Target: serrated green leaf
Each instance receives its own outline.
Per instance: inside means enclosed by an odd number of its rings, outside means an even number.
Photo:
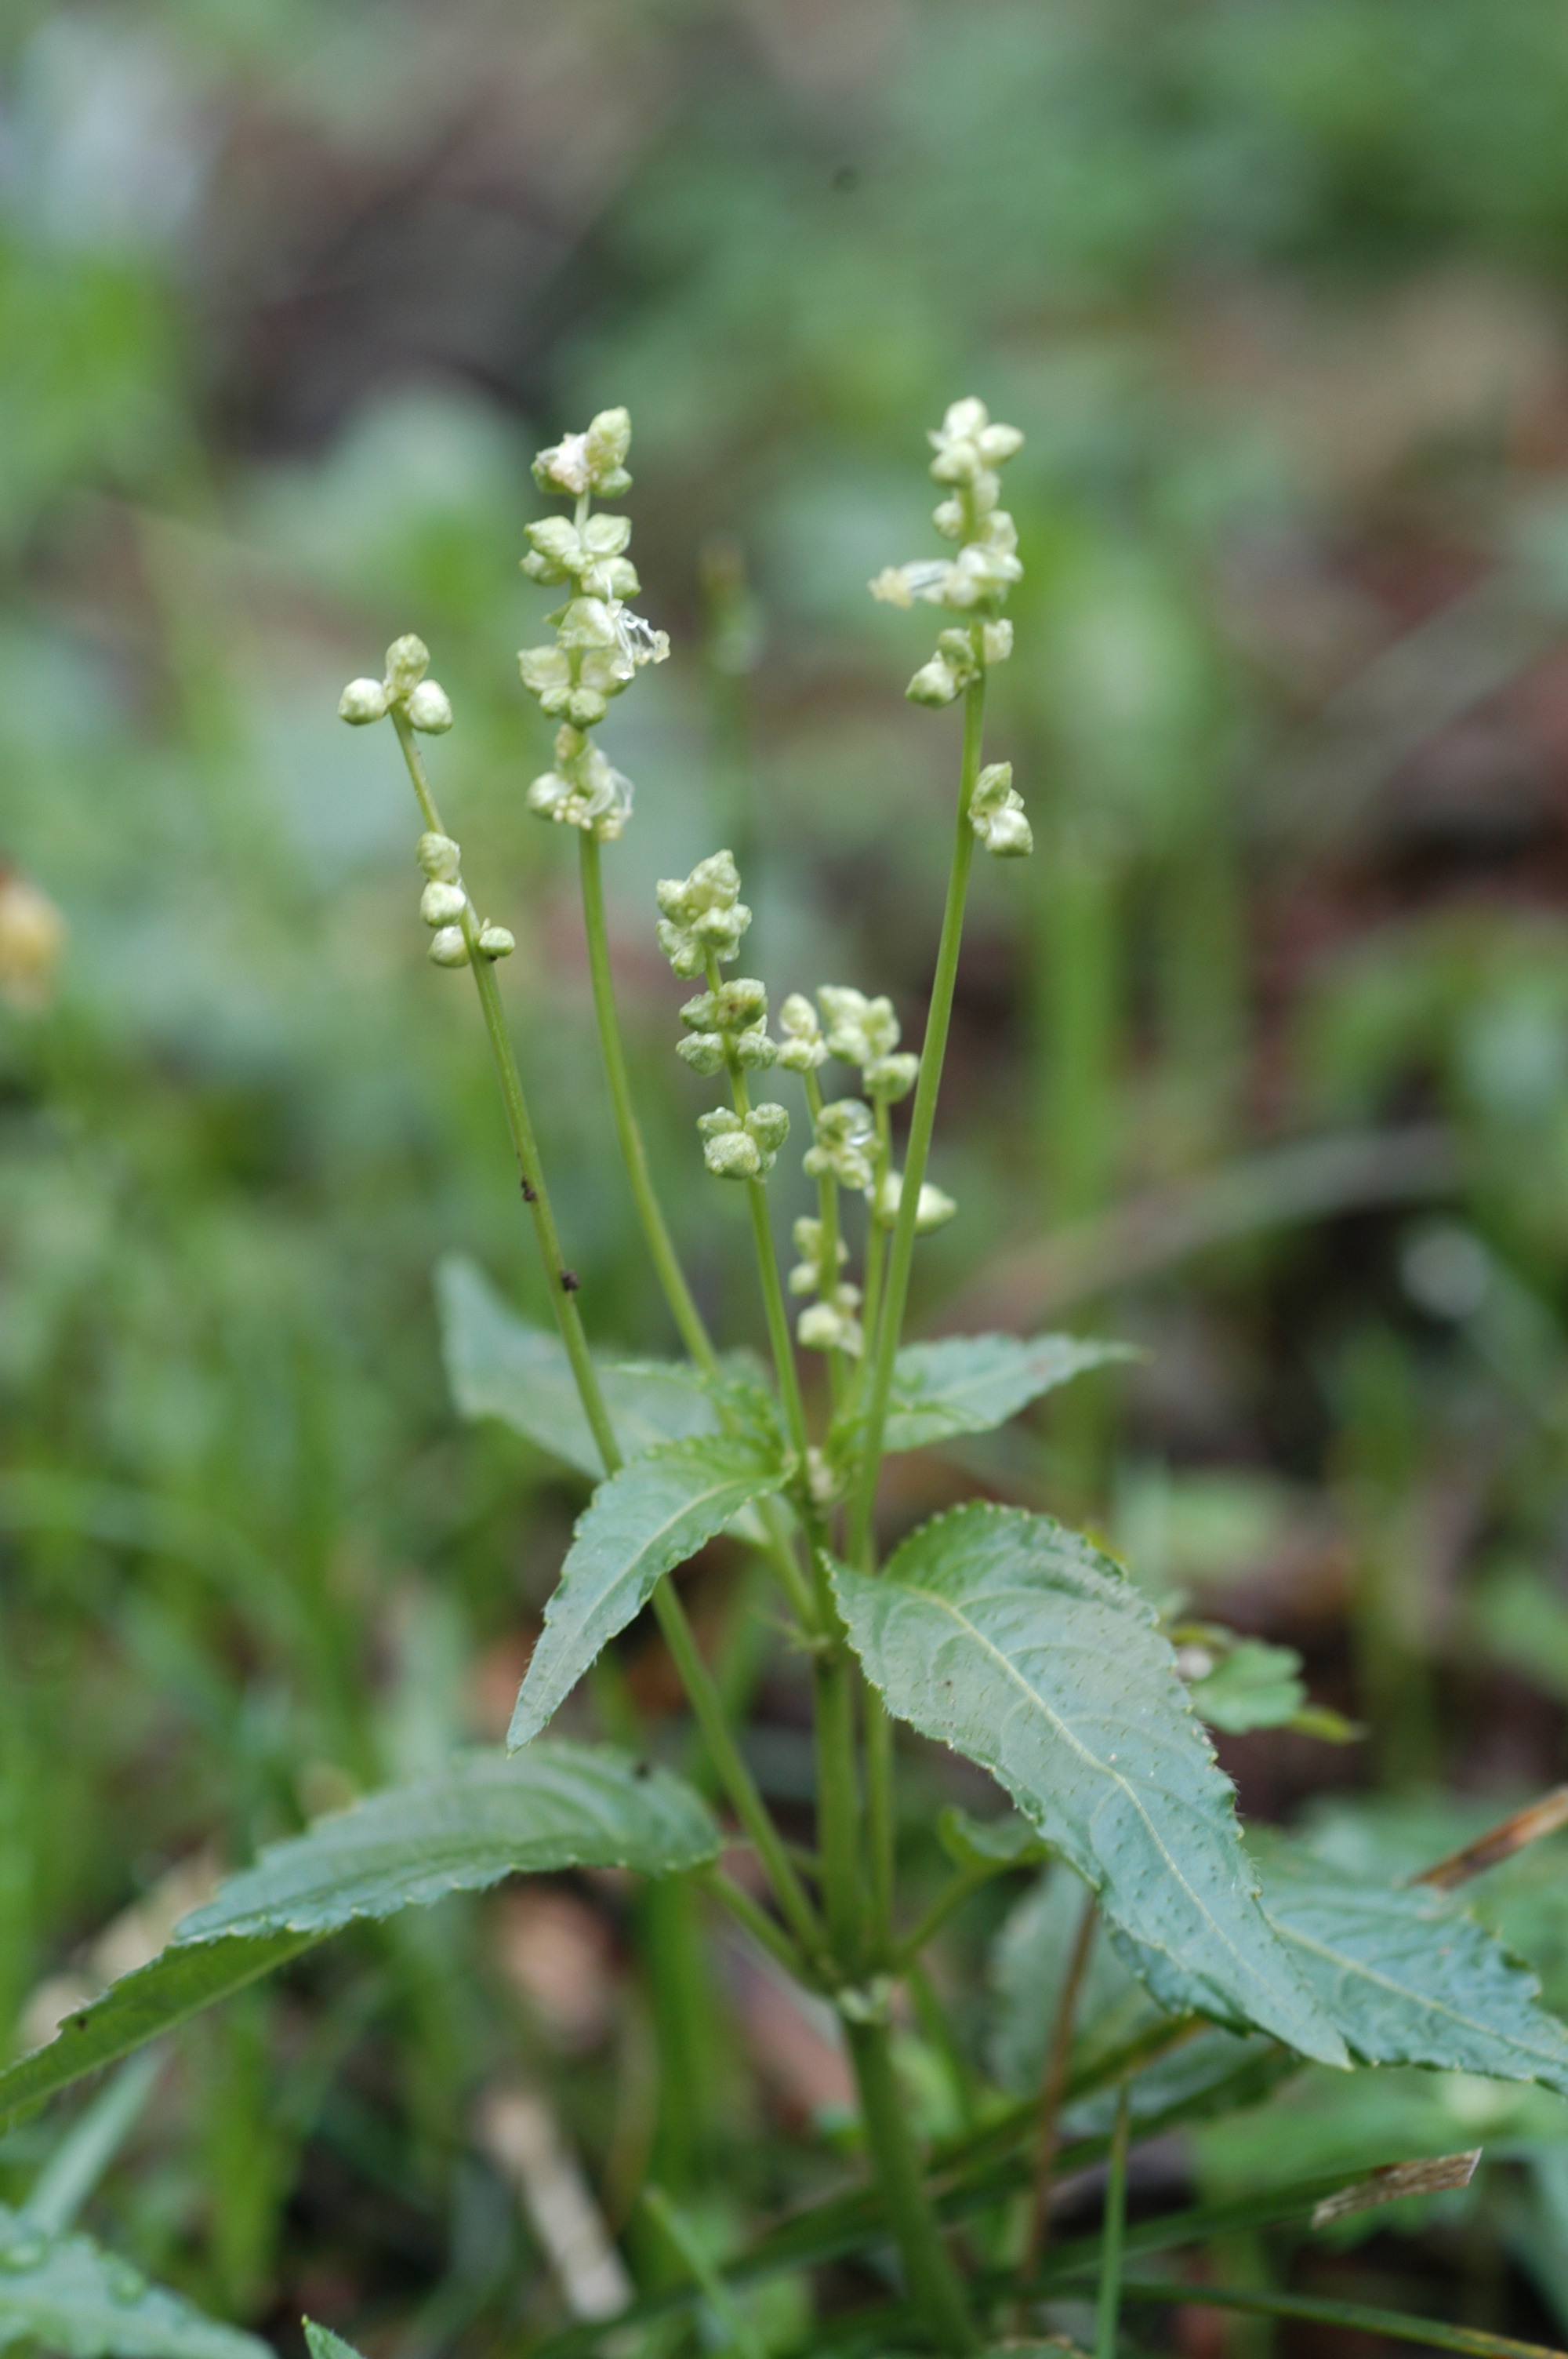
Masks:
[[[582,1410],[564,1346],[557,1334],[524,1321],[504,1302],[475,1263],[464,1256],[449,1256],[438,1265],[436,1282],[446,1369],[454,1403],[464,1419],[498,1418],[546,1451],[598,1481],[603,1465]],[[718,1432],[720,1418],[698,1371],[687,1363],[622,1363],[595,1356],[600,1381],[614,1431],[628,1460],[659,1442]]]
[[[1234,1813],[1232,1791],[1192,1710],[1152,1608],[1111,1560],[1047,1517],[979,1505],[937,1518],[903,1543],[880,1578],[834,1567],[840,1608],[865,1669],[896,1714],[990,1770],[1043,1834],[1099,1895],[1102,1911],[1204,1995],[1197,2010],[1237,2027],[1261,2028],[1321,2061],[1346,2063],[1344,2044],[1261,1912]],[[1190,1998],[1172,2004],[1155,1978],[1150,1987],[1170,2011],[1186,2011]]]
[[[362,2354],[343,2338],[308,2317],[301,2321],[310,2359],[362,2359]]]
[[[1540,1983],[1456,1899],[1424,1887],[1357,1885],[1281,1846],[1262,1862],[1265,1910],[1354,2053],[1368,2063],[1422,2065],[1509,2081],[1535,2082],[1568,2095],[1568,2030],[1540,2004]]]
[[[0,2120],[134,2050],[189,2017],[281,1965],[312,1944],[309,1934],[275,1934],[258,1939],[232,1939],[165,1950],[146,1965],[122,1977],[97,1999],[65,2018],[53,2040],[0,2070]]]
[[[549,1741],[512,1760],[498,1752],[472,1753],[441,1775],[373,1796],[264,1854],[258,1865],[226,1881],[211,1903],[182,1920],[169,1947],[63,2023],[54,2040],[0,2071],[0,2119],[130,2051],[359,1918],[381,1918],[457,1889],[481,1888],[511,1873],[549,1872],[570,1866],[627,1866],[655,1876],[699,1865],[716,1855],[720,1836],[704,1801],[678,1777],[613,1750]]]
[[[1288,1724],[1300,1714],[1305,1702],[1305,1689],[1300,1677],[1301,1657],[1292,1648],[1243,1638],[1223,1652],[1206,1676],[1192,1680],[1189,1690],[1195,1710],[1208,1724],[1230,1734]]]
[[[999,1332],[971,1337],[954,1337],[906,1346],[896,1356],[883,1447],[889,1452],[912,1451],[963,1434],[989,1430],[1006,1421],[1038,1397],[1089,1369],[1137,1356],[1133,1346],[1099,1340],[1049,1334],[1028,1340]]]
[[[785,1477],[775,1458],[744,1440],[717,1438],[677,1442],[646,1451],[598,1487],[580,1519],[520,1691],[508,1735],[509,1750],[525,1745],[537,1734],[612,1637],[636,1616],[661,1577],[724,1529],[748,1505],[780,1489]]]
[[[36,2342],[69,2359],[273,2359],[269,2346],[252,2335],[208,2318],[178,2295],[148,2283],[134,2267],[80,2233],[51,2236],[38,2233],[21,2216],[0,2207],[0,2350],[22,2340]]]
[[[455,1891],[483,1888],[511,1873],[546,1873],[572,1866],[628,1867],[654,1875],[692,1868],[717,1855],[719,1832],[700,1796],[677,1777],[611,1748],[550,1742],[512,1757],[488,1750],[463,1756],[444,1774],[374,1795],[265,1853],[256,1865],[227,1880],[211,1902],[185,1919],[176,1931],[176,1946],[285,1931],[325,1937],[360,1918],[382,1918]]]

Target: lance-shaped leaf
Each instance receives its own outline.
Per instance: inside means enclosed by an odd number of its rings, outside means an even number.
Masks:
[[[24,2216],[0,2207],[0,2350],[20,2341],[39,2343],[68,2359],[272,2359],[271,2348],[258,2338],[208,2318],[178,2295],[151,2284],[127,2261],[103,2249],[85,2234],[48,2235],[36,2231]]]
[[[565,1348],[558,1335],[524,1321],[503,1299],[471,1259],[455,1256],[443,1258],[436,1275],[446,1369],[454,1402],[463,1418],[499,1418],[540,1448],[597,1480],[603,1473],[602,1462],[583,1413]],[[600,1386],[614,1430],[627,1459],[660,1442],[718,1431],[719,1415],[697,1370],[686,1363],[622,1363],[597,1360]]]
[[[1516,2082],[1535,2081],[1568,2096],[1568,2030],[1540,2004],[1541,1984],[1455,1898],[1422,1886],[1389,1887],[1357,1884],[1282,1845],[1267,1853],[1262,1863],[1264,1908],[1352,2051],[1367,2063],[1422,2065]]]
[[[631,1867],[654,1875],[691,1868],[716,1856],[719,1834],[704,1801],[684,1780],[618,1751],[557,1742],[540,1745],[513,1759],[493,1751],[467,1755],[444,1774],[377,1794],[265,1852],[255,1866],[226,1881],[211,1902],[181,1921],[176,1943],[284,1931],[328,1935],[357,1918],[382,1918],[456,1890],[483,1888],[513,1872],[545,1873],[570,1866]]]
[[[751,1503],[778,1490],[785,1478],[775,1459],[747,1440],[718,1438],[678,1442],[644,1452],[599,1486],[580,1519],[519,1694],[508,1735],[509,1748],[525,1745],[543,1728],[607,1643],[640,1612],[661,1577],[724,1529]]]
[[[466,1756],[444,1774],[376,1795],[264,1854],[259,1864],[225,1882],[211,1904],[183,1919],[170,1946],[65,2022],[53,2041],[0,2071],[0,2119],[139,2046],[360,1917],[384,1917],[454,1890],[482,1887],[513,1872],[549,1872],[570,1866],[626,1866],[654,1876],[692,1867],[715,1856],[720,1838],[704,1802],[683,1780],[613,1750],[550,1742],[511,1760],[496,1752]]]
[[[1155,1997],[1173,2011],[1191,2007],[1233,2026],[1260,2027],[1318,2060],[1345,2064],[1346,2048],[1261,1911],[1234,1813],[1232,1791],[1190,1706],[1171,1650],[1148,1603],[1109,1559],[1046,1517],[978,1505],[938,1517],[904,1541],[878,1579],[836,1566],[835,1582],[849,1635],[870,1677],[896,1714],[991,1771],[1027,1817],[1098,1894],[1103,1914],[1141,1943],[1157,1968],[1149,1977]],[[1159,1979],[1166,1965],[1184,1995],[1173,1999]]]
[[[1026,1340],[1000,1332],[970,1337],[954,1337],[906,1346],[897,1353],[883,1444],[887,1451],[908,1451],[962,1434],[989,1430],[1007,1421],[1033,1400],[1089,1369],[1137,1356],[1132,1346],[1100,1340],[1046,1335]]]

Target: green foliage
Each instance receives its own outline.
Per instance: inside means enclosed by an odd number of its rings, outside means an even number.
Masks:
[[[480,1890],[512,1873],[541,1873],[568,1867],[629,1867],[658,1875],[697,1866],[717,1855],[719,1833],[701,1799],[672,1773],[614,1750],[552,1741],[513,1756],[480,1752],[461,1758],[445,1774],[375,1795],[315,1824],[306,1834],[270,1848],[256,1865],[227,1880],[214,1899],[181,1922],[176,1947],[296,1932],[319,1940],[359,1918],[384,1918],[457,1890]]]
[[[150,2284],[131,2263],[103,2250],[85,2234],[46,2235],[34,2228],[25,2216],[0,2206],[0,2349],[20,2341],[38,2343],[69,2359],[268,2359],[270,2346],[256,2337],[208,2318],[175,2293]]]
[[[467,1419],[498,1418],[544,1450],[597,1480],[604,1470],[585,1418],[564,1346],[557,1334],[531,1325],[508,1308],[471,1260],[449,1255],[439,1265],[437,1280],[448,1376],[456,1406]],[[720,1420],[695,1369],[676,1364],[627,1364],[600,1360],[600,1380],[618,1438],[628,1458],[660,1443],[717,1431]]]
[[[786,1477],[776,1461],[743,1440],[714,1439],[674,1442],[646,1451],[597,1489],[579,1524],[520,1692],[507,1738],[510,1748],[524,1746],[542,1729],[612,1637],[639,1614],[661,1577],[725,1529],[748,1505],[780,1490]]]
[[[1241,1641],[1224,1652],[1210,1671],[1191,1682],[1189,1690],[1195,1710],[1209,1725],[1229,1734],[1287,1725],[1299,1717],[1306,1694],[1300,1677],[1301,1658],[1294,1649],[1254,1641]]]
[[[941,1442],[960,1434],[985,1431],[1005,1422],[1033,1400],[1087,1371],[1136,1356],[1130,1346],[1053,1334],[1025,1341],[1009,1335],[990,1334],[905,1345],[896,1358],[884,1443],[889,1451],[912,1451]]]
[[[301,2322],[311,2359],[362,2359],[362,2354],[341,2337],[310,2319],[307,2318]]]
[[[840,1608],[867,1674],[896,1714],[989,1769],[1035,1826],[1092,1886],[1112,1923],[1145,1946],[1144,1971],[1157,1998],[1201,2011],[1242,2027],[1258,2026],[1325,2062],[1345,2061],[1344,2045],[1271,1931],[1250,1888],[1229,1788],[1187,1703],[1171,1651],[1150,1606],[1110,1560],[1048,1518],[975,1506],[941,1516],[903,1543],[877,1580],[835,1567]]]

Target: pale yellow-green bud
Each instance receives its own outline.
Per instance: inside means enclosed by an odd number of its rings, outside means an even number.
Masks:
[[[910,680],[905,691],[907,700],[930,708],[939,708],[952,703],[960,692],[960,684],[951,669],[940,656],[934,657],[919,669]]]
[[[427,877],[444,884],[456,883],[460,873],[460,854],[459,844],[448,836],[428,831],[419,838],[416,850],[416,860]]]
[[[872,1102],[899,1103],[914,1085],[919,1071],[919,1057],[913,1052],[899,1052],[872,1058],[862,1066],[862,1082]]]
[[[444,967],[457,968],[469,963],[469,951],[462,930],[459,926],[449,926],[437,932],[430,942],[427,954],[433,962]]]
[[[661,879],[654,889],[661,917],[656,929],[659,946],[678,976],[690,978],[704,973],[710,953],[721,964],[737,957],[741,938],[752,922],[752,910],[738,900],[740,880],[732,854],[726,849],[700,862],[686,879]]]
[[[630,447],[631,423],[627,410],[622,408],[598,413],[586,431],[564,436],[560,443],[539,452],[532,465],[539,488],[577,497],[591,491],[607,497],[616,497],[631,487],[632,479],[622,465]]]
[[[385,685],[390,695],[395,700],[406,698],[424,678],[429,664],[429,653],[424,643],[415,635],[407,634],[395,640],[386,650],[386,673]]]
[[[424,923],[434,929],[455,926],[460,921],[467,905],[467,897],[460,885],[434,879],[425,886],[420,902],[420,914]]]
[[[923,1183],[917,1205],[915,1230],[917,1234],[928,1234],[953,1218],[957,1209],[956,1201],[931,1183]],[[903,1193],[903,1175],[891,1171],[884,1174],[880,1193],[869,1185],[865,1190],[869,1204],[875,1195],[873,1210],[878,1224],[890,1229],[895,1224]]]
[[[778,1049],[778,1061],[788,1070],[803,1073],[815,1070],[826,1060],[829,1052],[814,1006],[803,994],[795,993],[787,995],[780,1009],[778,1021],[784,1037]]]
[[[817,997],[827,1022],[827,1043],[829,1053],[839,1060],[862,1066],[874,1059],[886,1057],[897,1045],[902,1030],[891,1000],[883,995],[871,1000],[851,987],[823,985],[818,987]]]
[[[871,1183],[875,1130],[870,1109],[859,1100],[842,1099],[827,1103],[815,1125],[815,1142],[803,1159],[806,1175],[815,1178],[833,1176],[842,1186],[863,1189]]]
[[[748,1180],[760,1177],[764,1169],[763,1158],[755,1141],[737,1124],[736,1128],[707,1137],[704,1144],[704,1158],[707,1168],[713,1176],[730,1180]]]
[[[418,683],[408,695],[405,707],[411,727],[424,734],[443,734],[453,725],[453,712],[449,698],[438,683],[427,679]]]
[[[515,949],[515,940],[511,930],[498,924],[487,922],[481,930],[479,941],[481,951],[490,960],[496,961],[512,955]]]
[[[1011,763],[987,765],[979,775],[969,805],[970,825],[990,853],[999,857],[1022,857],[1033,851],[1033,837],[1021,795],[1013,788]]]
[[[338,708],[339,717],[351,725],[364,725],[384,718],[389,708],[389,699],[384,684],[367,678],[360,678],[351,681],[342,691]]]
[[[984,661],[988,667],[1000,663],[1011,656],[1013,646],[1013,625],[1011,620],[1003,619],[985,622],[982,631],[982,650]]]
[[[727,1060],[727,1043],[723,1035],[714,1032],[698,1032],[683,1037],[676,1044],[676,1054],[693,1070],[703,1076],[711,1076],[723,1069]]]

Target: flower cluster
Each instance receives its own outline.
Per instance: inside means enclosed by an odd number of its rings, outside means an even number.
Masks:
[[[923,1182],[917,1203],[915,1229],[917,1234],[928,1234],[954,1217],[957,1209],[956,1201],[930,1183]],[[896,1223],[903,1190],[903,1175],[890,1170],[884,1174],[879,1187],[867,1189],[866,1195],[879,1225],[891,1229]]]
[[[433,962],[449,967],[462,967],[470,962],[469,933],[464,923],[466,915],[481,954],[492,961],[510,955],[515,948],[514,938],[507,929],[478,919],[460,879],[460,850],[454,839],[429,831],[419,838],[415,855],[427,880],[420,899],[420,916],[433,934],[428,954]]]
[[[898,1103],[914,1086],[919,1071],[919,1057],[908,1051],[895,1053],[902,1027],[887,996],[870,1000],[857,991],[845,987],[820,985],[817,997],[827,1023],[827,1046],[828,1053],[839,1060],[860,1066],[866,1093],[873,1102]]]
[[[586,429],[537,454],[533,473],[541,489],[575,499],[574,517],[547,516],[526,527],[531,551],[523,560],[523,571],[544,585],[569,584],[571,594],[547,619],[557,627],[554,645],[523,649],[517,656],[522,680],[546,714],[562,722],[555,742],[555,767],[532,781],[528,807],[543,817],[579,827],[607,842],[621,835],[632,808],[632,783],[595,747],[587,734],[643,666],[666,658],[670,642],[624,603],[640,589],[635,570],[624,553],[632,537],[629,518],[589,512],[593,495],[616,496],[631,487],[623,462],[632,439],[629,414],[622,408],[599,413]]]
[[[824,1104],[815,1120],[815,1142],[803,1158],[806,1175],[816,1178],[831,1177],[842,1187],[868,1191],[873,1182],[876,1148],[875,1126],[870,1109],[859,1099],[844,1098]]]
[[[988,765],[980,770],[968,808],[972,829],[990,853],[1000,857],[1024,856],[1033,851],[1033,833],[1024,811],[1022,798],[1012,786],[1011,764],[1007,762]]]
[[[658,945],[677,975],[689,979],[705,972],[709,957],[723,964],[737,957],[741,940],[752,922],[752,909],[739,900],[741,879],[731,853],[723,849],[700,862],[685,880],[660,880],[654,889],[661,915],[657,929]]]
[[[788,1113],[777,1103],[764,1102],[742,1115],[729,1108],[719,1108],[698,1117],[697,1129],[704,1141],[704,1161],[713,1176],[735,1180],[761,1179],[772,1168],[790,1129]]]
[[[677,1042],[677,1054],[697,1072],[709,1076],[733,1064],[746,1071],[764,1070],[774,1063],[780,1051],[766,1031],[767,998],[765,984],[752,978],[735,978],[688,1001],[680,1009],[681,1019],[688,1028],[688,1037]]]
[[[816,1293],[823,1298],[802,1310],[795,1329],[802,1346],[820,1350],[839,1349],[858,1357],[864,1350],[864,1335],[858,1313],[862,1298],[860,1288],[838,1278],[836,1273],[848,1261],[848,1248],[841,1239],[836,1239],[835,1266],[832,1283],[827,1269],[827,1241],[822,1220],[804,1215],[794,1223],[793,1238],[802,1259],[789,1273],[790,1291],[797,1296]]]
[[[936,451],[930,474],[948,491],[932,517],[938,532],[962,544],[956,557],[926,560],[885,569],[869,584],[874,598],[907,609],[918,601],[945,608],[964,621],[939,633],[935,653],[914,675],[905,691],[912,701],[931,707],[946,706],[1012,652],[1012,626],[1000,613],[1010,588],[1022,578],[1013,517],[998,505],[1000,486],[998,467],[1020,449],[1023,436],[1012,427],[993,423],[984,404],[972,397],[953,404],[930,439]],[[986,848],[1004,857],[1029,852],[1033,841],[1010,778],[984,803],[978,789],[970,812]]]
[[[697,1072],[709,1076],[727,1070],[736,1080],[739,1110],[719,1108],[698,1118],[706,1166],[718,1178],[759,1180],[771,1169],[790,1128],[787,1111],[773,1102],[746,1109],[742,1074],[773,1066],[781,1051],[766,1031],[767,998],[765,984],[752,978],[719,979],[718,965],[734,960],[752,913],[739,898],[741,879],[732,854],[726,849],[706,858],[683,880],[661,880],[656,886],[659,946],[678,975],[689,978],[707,971],[710,987],[686,1003],[680,1012],[688,1035],[677,1044],[677,1053]]]
[[[386,651],[384,678],[380,681],[362,677],[351,681],[342,691],[338,709],[340,717],[351,725],[364,725],[384,719],[389,712],[402,717],[411,728],[425,734],[442,734],[453,725],[453,712],[449,698],[437,682],[426,677],[430,660],[427,648],[418,637],[411,634],[397,638]]]

